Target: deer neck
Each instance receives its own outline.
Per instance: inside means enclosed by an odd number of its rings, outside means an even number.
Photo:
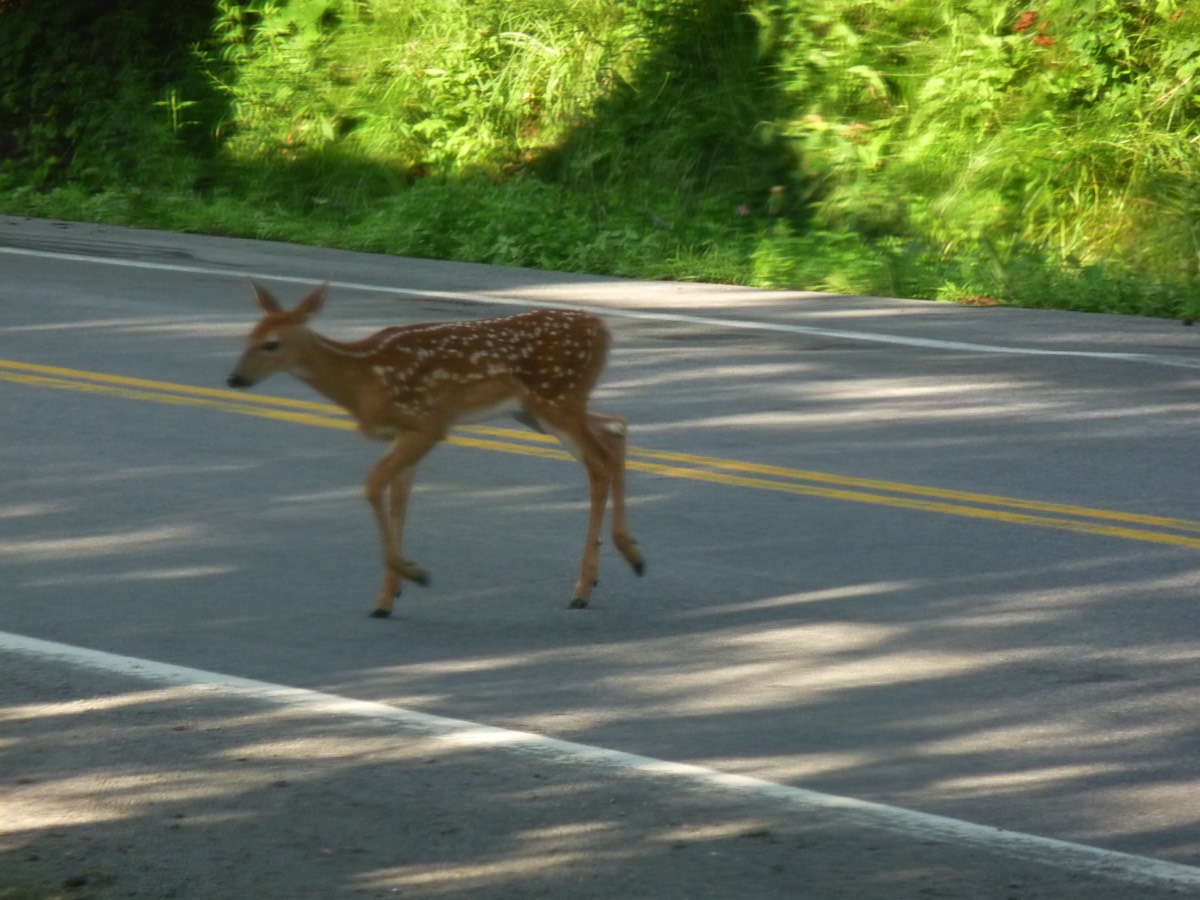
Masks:
[[[306,330],[301,338],[300,352],[290,369],[290,373],[330,400],[353,414],[357,414],[356,400],[360,393],[360,386],[367,369],[367,365],[343,344]]]

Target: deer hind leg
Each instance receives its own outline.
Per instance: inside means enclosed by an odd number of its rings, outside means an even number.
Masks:
[[[590,506],[587,530],[579,574],[570,608],[586,608],[598,576],[599,552],[603,522],[612,480],[612,465],[607,450],[602,443],[591,434],[588,428],[581,433],[585,435],[580,442],[582,462],[587,473],[590,497]]]
[[[584,467],[588,478],[590,501],[588,524],[578,578],[570,608],[586,608],[597,579],[599,560],[599,548],[604,516],[612,483],[614,458],[609,448],[588,422],[586,412],[576,417],[539,410],[536,414],[534,429],[553,435]],[[519,420],[528,424],[531,416],[518,416]]]
[[[409,495],[416,469],[415,465],[410,466],[394,476],[388,489],[388,506],[390,533],[392,549],[400,564],[400,573],[403,578],[426,587],[429,582],[428,572],[404,557],[402,551],[402,537]]]
[[[645,562],[630,531],[627,520],[625,504],[625,461],[627,430],[627,422],[623,417],[594,413],[588,413],[588,427],[608,451],[611,463],[612,536],[614,544],[638,576],[644,575]]]
[[[397,441],[390,451],[372,470],[366,482],[366,496],[374,515],[378,530],[384,567],[383,580],[372,617],[385,618],[391,614],[395,598],[401,593],[401,579],[406,578],[422,585],[428,584],[428,575],[424,570],[404,558],[400,547],[408,498],[415,471],[416,463],[433,443]]]

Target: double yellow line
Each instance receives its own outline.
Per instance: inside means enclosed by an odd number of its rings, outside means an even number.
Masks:
[[[1200,549],[1200,521],[1131,513],[846,476],[701,455],[629,447],[627,468],[669,477],[751,489],[906,509]],[[257,395],[0,359],[0,380],[23,385],[110,395],[134,400],[200,407],[311,426],[353,430],[354,422],[337,407],[323,403]],[[456,429],[447,441],[456,446],[558,459],[571,459],[552,437],[530,432],[483,426],[467,426]]]

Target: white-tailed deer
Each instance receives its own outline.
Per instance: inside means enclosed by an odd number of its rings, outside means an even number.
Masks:
[[[254,297],[264,316],[249,333],[245,351],[227,381],[231,388],[248,388],[279,372],[289,372],[349,412],[366,438],[391,441],[391,447],[366,479],[366,497],[375,515],[381,542],[385,573],[373,617],[388,617],[404,578],[426,585],[427,573],[402,555],[401,540],[407,502],[416,464],[456,423],[507,414],[533,429],[554,435],[585,467],[590,489],[590,509],[583,555],[571,607],[585,608],[597,577],[600,534],[608,498],[613,498],[612,536],[615,545],[637,574],[644,572],[644,560],[627,528],[624,489],[626,423],[622,418],[589,412],[588,401],[606,360],[611,337],[601,319],[587,313],[561,310],[536,310],[498,319],[391,327],[351,344],[331,340],[309,329],[306,323],[322,306],[328,285],[319,285],[292,310],[284,310],[266,289],[253,282]]]

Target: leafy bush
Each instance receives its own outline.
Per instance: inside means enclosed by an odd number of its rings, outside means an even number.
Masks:
[[[215,5],[4,0],[0,15],[0,116],[12,126],[0,136],[0,206],[13,211],[331,243],[388,252],[643,277],[691,278],[849,292],[1181,316],[1200,305],[1200,9],[1179,0],[954,0],[473,0],[217,0]]]
[[[622,54],[621,8],[603,0],[563,4],[558,0],[514,0],[468,4],[433,1],[381,0],[368,4],[345,0],[300,0],[243,4],[222,0],[216,28],[217,53],[230,75],[221,85],[232,101],[233,115],[227,126],[227,148],[234,156],[292,158],[331,147],[402,170],[450,174],[473,170],[502,175],[508,165],[561,140],[601,93],[604,79],[595,76]]]
[[[1200,277],[1200,80],[1200,11],[1177,2],[1134,3],[1123,0],[1044,0],[1033,10],[1023,3],[807,2],[770,3],[772,16],[791,25],[780,36],[780,67],[794,104],[786,132],[804,147],[806,165],[821,180],[817,220],[825,228],[847,228],[866,235],[908,234],[919,237],[945,254],[977,253],[983,241],[1004,260],[1031,253],[1068,266],[1115,265],[1169,279]]]
[[[114,4],[97,0],[6,0],[0,8],[0,119],[6,126],[0,133],[0,180],[49,187],[71,180],[101,190],[115,185],[146,186],[179,179],[181,169],[189,173],[196,167],[194,155],[211,142],[179,94],[202,96],[205,84],[193,66],[188,46],[204,36],[210,24],[204,10],[192,5],[166,6],[148,1]]]

